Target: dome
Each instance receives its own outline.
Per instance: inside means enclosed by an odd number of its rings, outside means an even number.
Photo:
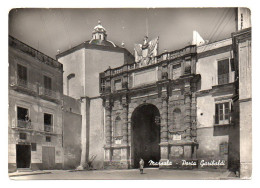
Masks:
[[[99,32],[103,32],[106,33],[106,29],[101,25],[101,21],[98,21],[98,25],[94,27],[94,29],[93,33]]]
[[[116,47],[116,46],[113,42],[105,40],[95,39],[93,40],[92,40],[88,43],[91,44],[100,45],[107,46]]]
[[[98,24],[98,25],[94,27],[94,31],[92,33],[92,38],[89,43],[90,44],[99,45],[115,47],[117,46],[112,42],[107,40],[107,38],[106,29],[101,25],[101,21],[99,19]]]

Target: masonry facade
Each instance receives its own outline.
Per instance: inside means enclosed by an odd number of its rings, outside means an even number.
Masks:
[[[62,85],[62,64],[27,45],[14,38],[9,36],[9,118],[8,133],[9,171],[14,171],[18,169],[30,169],[34,170],[41,169],[61,169],[63,162],[62,135],[62,94],[63,90]]]
[[[197,141],[196,128],[196,98],[195,94],[200,76],[196,74],[196,46],[189,46],[173,52],[166,52],[153,59],[151,63],[146,66],[136,63],[126,64],[115,69],[109,69],[101,74],[101,83],[104,83],[101,88],[104,107],[106,109],[105,113],[106,125],[105,133],[106,137],[105,154],[105,167],[128,168],[134,168],[138,166],[137,164],[140,157],[144,158],[146,165],[152,157],[159,160],[163,163],[169,160],[174,163],[169,168],[173,167],[178,168],[183,159],[189,161],[196,160]],[[157,126],[159,130],[157,137],[151,137],[144,135],[137,136],[140,132],[137,127],[142,125],[147,126],[140,131],[149,134],[153,134]],[[153,140],[158,140],[154,144],[159,146],[156,152],[154,148],[153,142],[142,142],[143,137]],[[147,112],[153,109],[158,112],[151,116]],[[139,121],[135,122],[140,114],[145,114]],[[147,117],[149,117],[149,123],[141,120]],[[150,123],[154,124],[152,128],[148,128]],[[149,153],[148,157],[145,153]]]

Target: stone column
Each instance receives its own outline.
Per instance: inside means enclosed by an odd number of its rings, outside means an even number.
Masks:
[[[161,158],[160,162],[164,162],[168,160],[169,159],[169,155],[168,138],[168,100],[166,92],[162,97],[162,102],[161,125],[161,141],[160,146],[161,154]],[[162,167],[164,166],[160,166],[160,168]]]
[[[186,133],[186,138],[190,140],[191,138],[191,129],[190,131],[191,125],[191,99],[190,95],[185,95],[185,123],[184,121],[185,125]]]
[[[163,96],[162,99],[162,105],[161,126],[161,142],[168,142],[168,100],[167,96]]]
[[[84,170],[82,169],[86,168],[87,150],[87,111],[88,97],[87,99],[86,97],[81,99],[81,113],[82,117],[81,132],[81,157],[80,166],[77,167],[77,170]]]
[[[128,150],[128,103],[126,98],[123,98],[122,101],[122,107],[123,105],[122,114],[122,127],[123,137],[123,141],[122,143],[123,147],[121,149],[121,163],[125,164],[124,165],[123,168],[128,168]]]
[[[192,103],[191,99],[192,99],[191,95],[191,91],[190,82],[188,81],[186,81],[185,86],[184,96],[185,104],[185,123],[184,121],[185,127],[185,140],[188,141],[192,141],[191,128],[191,101]],[[192,157],[192,147],[191,145],[188,145],[184,146],[184,158],[187,159],[191,159]]]
[[[125,99],[122,104],[123,107],[122,112],[122,124],[123,140],[123,144],[126,145],[128,144],[128,104],[126,100],[127,99]]]
[[[187,81],[186,80],[185,85],[184,97],[185,103],[185,123],[184,121],[186,132],[186,139],[191,140],[191,90],[190,83],[191,82]]]
[[[105,109],[106,109],[105,113],[106,117],[105,117],[106,119],[105,124],[106,122],[105,127],[105,138],[106,144],[104,150],[105,148],[105,162],[110,162],[111,160],[111,156],[112,158],[111,153],[111,113],[112,107],[110,103],[110,101],[107,101],[105,105]]]

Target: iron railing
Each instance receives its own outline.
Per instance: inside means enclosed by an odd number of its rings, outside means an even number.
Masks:
[[[229,83],[229,73],[224,74],[218,75],[218,85],[226,84]]]
[[[232,115],[228,114],[223,115],[225,114],[221,115],[216,115],[218,116],[214,115],[213,116],[213,124],[216,125],[226,125],[231,123],[231,116]],[[222,116],[222,121],[220,117],[220,116]]]
[[[49,89],[43,87],[39,87],[39,95],[45,96],[55,99],[59,99],[60,97],[59,93]]]
[[[53,132],[53,126],[48,124],[44,124],[44,131],[47,132]]]
[[[22,88],[30,91],[37,92],[37,85],[27,81],[27,80],[16,78],[11,84],[11,86],[19,86],[17,87]]]
[[[29,121],[18,119],[17,122],[17,126],[18,128],[31,129],[33,128],[31,122]]]
[[[235,76],[234,71],[231,72],[219,75],[217,75],[217,80],[216,78],[217,83],[214,85],[221,85],[231,83],[233,83],[235,79]]]

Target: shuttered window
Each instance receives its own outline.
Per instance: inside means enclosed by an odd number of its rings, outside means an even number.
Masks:
[[[17,71],[18,79],[20,80],[27,81],[27,68],[26,67],[19,64],[17,66]]]
[[[215,107],[215,124],[227,124],[229,123],[230,111],[229,106],[229,102],[225,102],[225,103],[216,104]]]
[[[52,88],[52,79],[49,77],[48,76],[44,76],[44,88],[51,90]]]
[[[229,82],[229,59],[223,59],[225,60],[218,61],[218,83],[219,85],[224,84],[230,83]]]

